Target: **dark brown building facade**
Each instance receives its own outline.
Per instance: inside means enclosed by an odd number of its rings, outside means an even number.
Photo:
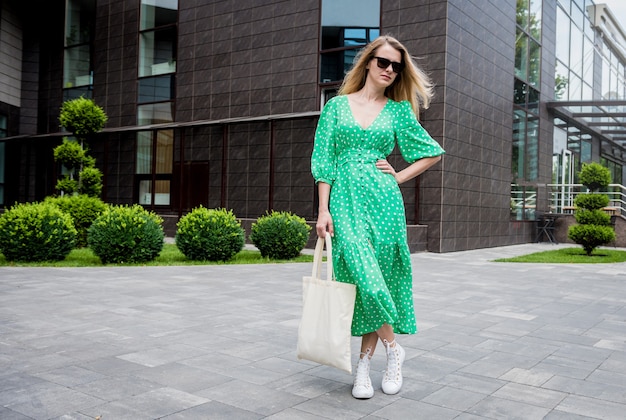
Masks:
[[[316,219],[316,188],[309,170],[315,125],[324,100],[333,95],[358,48],[379,34],[391,34],[403,42],[436,82],[436,96],[430,108],[421,115],[422,124],[447,152],[442,161],[415,181],[403,186],[412,249],[445,252],[528,242],[533,239],[534,223],[511,217],[511,196],[517,32],[519,28],[519,2],[509,0],[332,1],[328,0],[53,0],[36,2],[38,7],[30,7],[17,0],[2,1],[2,43],[14,42],[14,68],[2,72],[6,82],[0,90],[0,113],[6,120],[2,153],[4,162],[2,205],[39,200],[52,193],[60,169],[53,163],[52,150],[63,137],[57,118],[62,101],[83,95],[94,99],[109,115],[105,130],[89,141],[89,148],[104,176],[103,201],[118,204],[139,203],[165,216],[170,236],[179,217],[197,206],[229,208],[241,219],[253,220],[271,209],[291,211],[311,221]],[[535,111],[540,122],[533,183],[551,183],[553,118],[543,103],[553,99],[556,3],[543,1],[541,46],[545,63],[537,89],[541,103]],[[401,168],[401,158],[395,152],[391,160]]]

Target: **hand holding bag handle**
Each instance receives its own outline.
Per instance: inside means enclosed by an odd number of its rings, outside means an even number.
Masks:
[[[315,250],[311,277],[303,277],[303,301],[302,316],[298,333],[297,357],[337,368],[352,373],[350,340],[351,336],[351,327],[356,291],[355,285],[336,281],[334,277],[332,259],[332,241],[328,233],[325,238],[318,238]],[[320,276],[324,243],[327,249],[327,280],[322,280]]]

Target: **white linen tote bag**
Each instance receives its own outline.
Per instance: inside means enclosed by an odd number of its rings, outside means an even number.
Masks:
[[[334,277],[332,258],[332,243],[329,233],[325,238],[318,238],[314,255],[312,275],[303,277],[303,300],[302,315],[298,333],[297,354],[298,359],[305,359],[352,373],[351,350],[351,328],[356,292],[356,285],[336,281]],[[326,280],[321,279],[321,273],[324,244],[326,242],[327,256],[327,269]]]

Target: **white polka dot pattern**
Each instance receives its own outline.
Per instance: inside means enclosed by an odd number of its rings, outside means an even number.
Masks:
[[[385,322],[392,325],[396,333],[412,334],[417,331],[413,306],[411,261],[406,236],[406,223],[403,199],[398,185],[393,176],[376,169],[375,162],[388,156],[397,142],[403,158],[411,163],[421,158],[441,155],[445,152],[417,121],[408,101],[396,102],[390,99],[370,126],[364,129],[358,125],[352,114],[346,95],[331,98],[322,111],[316,132],[314,148],[311,161],[313,178],[318,182],[325,182],[331,185],[330,206],[335,232],[333,240],[333,258],[337,280],[355,284],[357,291],[351,334],[358,336],[378,330]]]

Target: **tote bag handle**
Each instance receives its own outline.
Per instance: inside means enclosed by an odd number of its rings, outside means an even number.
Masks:
[[[318,237],[314,254],[314,258],[311,278],[315,279],[318,278],[322,279],[319,275],[322,270],[324,243],[326,244],[326,257],[327,255],[326,264],[326,278],[329,282],[334,280],[333,262],[332,259],[332,239],[327,232],[325,238]]]

